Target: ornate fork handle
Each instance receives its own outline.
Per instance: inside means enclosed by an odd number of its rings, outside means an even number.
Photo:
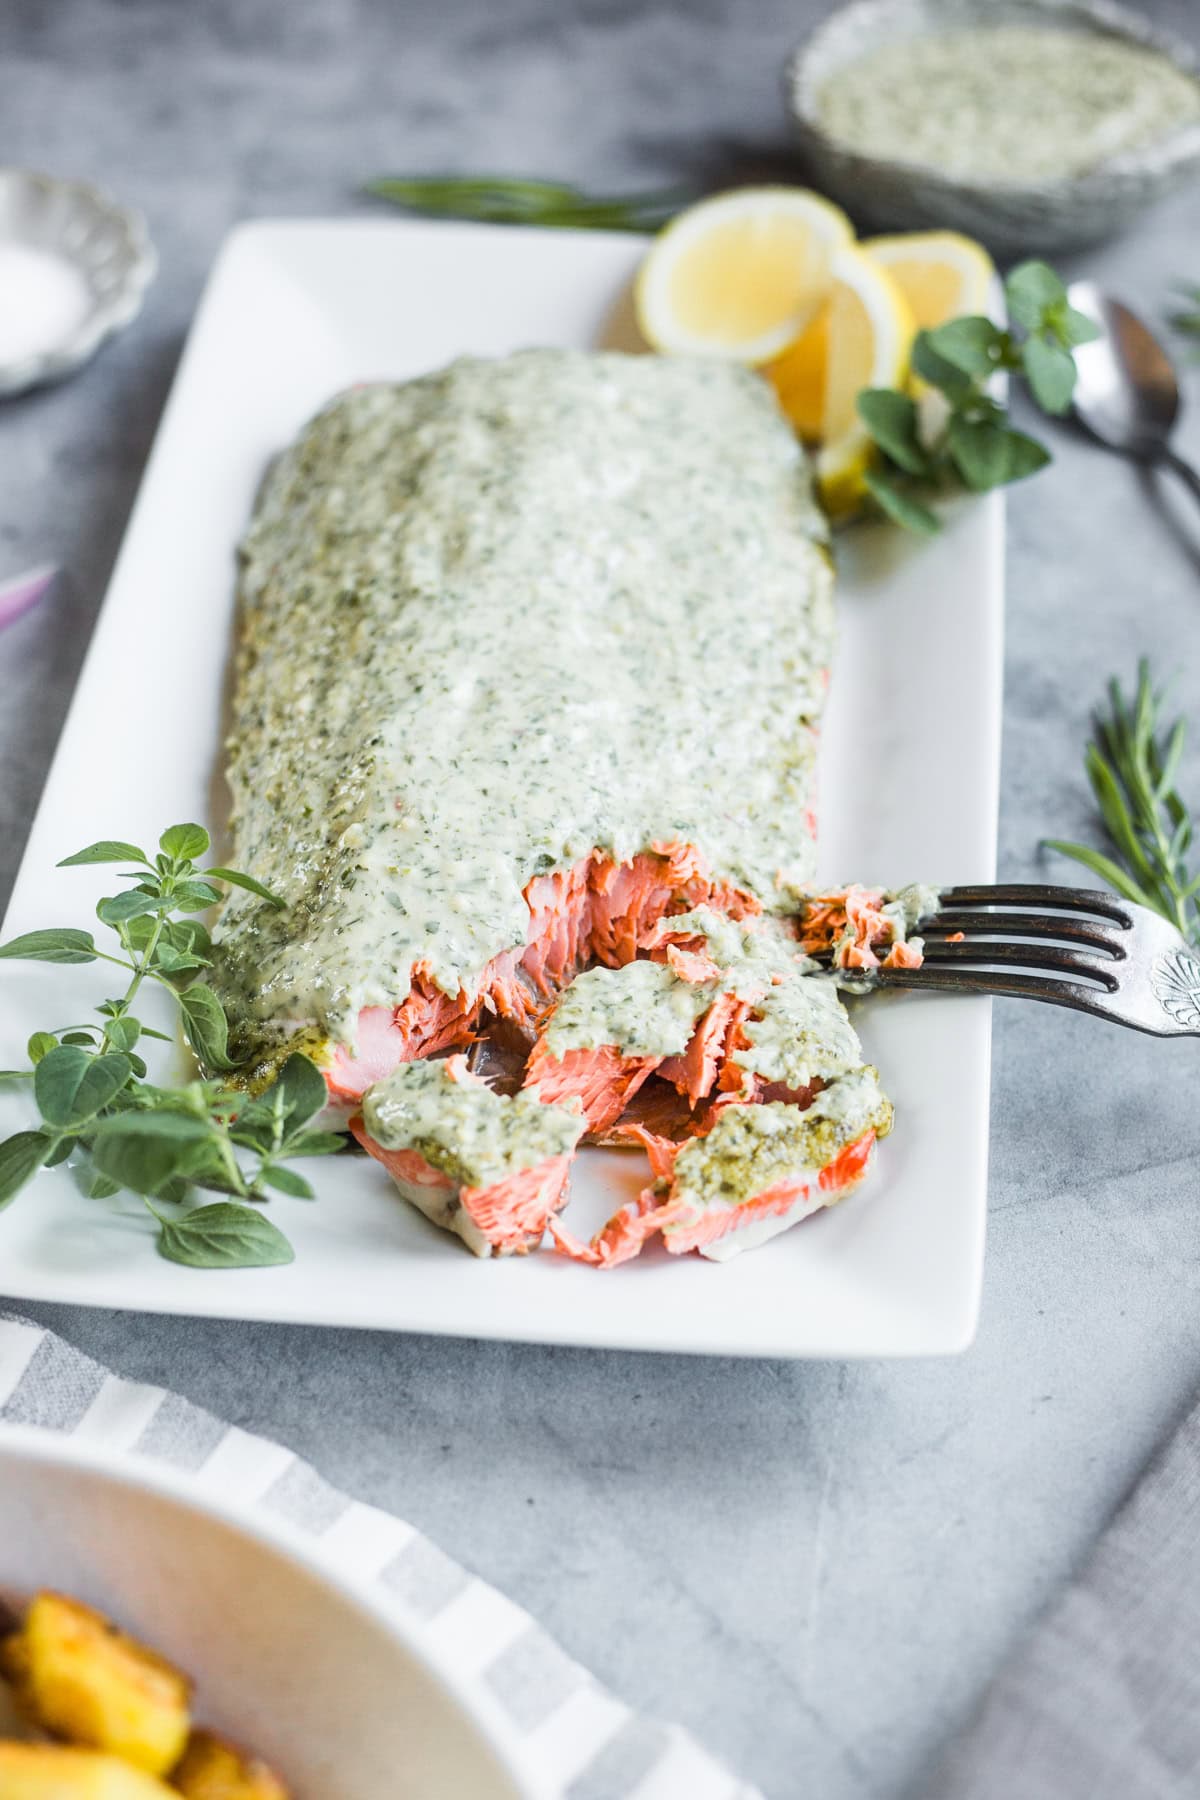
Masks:
[[[1160,954],[1151,968],[1149,984],[1164,1011],[1182,1033],[1200,1035],[1200,955],[1186,946],[1171,947]]]

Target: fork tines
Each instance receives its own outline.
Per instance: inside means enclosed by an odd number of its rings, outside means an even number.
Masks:
[[[1074,1000],[1098,989],[1114,992],[1120,984],[1117,966],[1127,958],[1126,938],[1135,920],[1127,905],[1109,892],[1030,884],[985,886],[959,886],[942,891],[940,912],[919,922],[917,929],[925,941],[924,963],[919,970],[886,970],[886,984],[1021,994]],[[1082,989],[1041,976],[999,975],[1003,968],[1041,970],[1090,984]]]

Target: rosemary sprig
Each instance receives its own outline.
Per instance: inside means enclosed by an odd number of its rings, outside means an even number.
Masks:
[[[1173,785],[1185,745],[1186,726],[1182,718],[1168,725],[1161,722],[1163,695],[1153,690],[1148,661],[1140,660],[1136,692],[1129,702],[1115,678],[1108,685],[1108,712],[1096,715],[1093,738],[1085,753],[1085,767],[1115,857],[1089,847],[1055,839],[1045,839],[1046,846],[1084,865],[1126,898],[1154,909],[1174,924],[1188,941],[1200,944],[1200,872],[1193,874],[1187,860],[1193,839],[1193,816]]]
[[[613,195],[590,195],[569,183],[496,176],[396,176],[377,178],[367,183],[364,191],[413,211],[431,216],[507,224],[524,224],[555,228],[629,230],[649,233],[658,229],[691,198],[677,189]]]

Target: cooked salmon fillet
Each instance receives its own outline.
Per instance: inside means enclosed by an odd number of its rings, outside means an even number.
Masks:
[[[332,401],[274,466],[244,544],[230,758],[232,856],[287,903],[279,913],[243,890],[232,893],[216,929],[216,980],[237,1023],[237,1048],[266,1057],[296,1035],[328,1068],[332,1096],[346,1107],[400,1061],[459,1046],[497,1017],[534,1036],[540,1009],[584,966],[630,961],[662,915],[706,901],[731,913],[790,908],[795,884],[812,880],[816,738],[832,644],[831,572],[804,456],[765,383],[746,370],[709,361],[539,349],[490,362],[468,359],[412,382],[359,387]]]
[[[815,896],[815,752],[832,646],[831,570],[805,458],[766,384],[749,371],[716,361],[535,350],[490,362],[468,359],[412,382],[359,387],[331,402],[275,464],[244,543],[230,755],[232,856],[284,904],[233,889],[215,931],[214,971],[252,1082],[298,1044],[324,1069],[332,1108],[414,1205],[483,1256],[536,1248],[549,1227],[572,1255],[605,1266],[631,1256],[649,1236],[714,1257],[803,1215],[853,1186],[891,1117],[832,982],[807,957],[811,945],[852,973],[886,936],[888,954],[905,953],[904,905],[873,889]],[[654,1177],[640,1204],[583,1247],[556,1220],[583,1137],[636,1146]]]

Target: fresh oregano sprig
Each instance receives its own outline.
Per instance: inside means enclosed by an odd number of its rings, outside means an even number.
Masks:
[[[297,1157],[332,1153],[342,1146],[339,1135],[313,1130],[310,1123],[326,1101],[325,1081],[314,1064],[300,1053],[290,1056],[266,1091],[254,1097],[220,1080],[238,1066],[229,1053],[229,1026],[222,1002],[201,975],[211,964],[211,939],[198,917],[222,896],[218,882],[245,888],[272,905],[281,904],[253,876],[220,866],[198,867],[211,845],[206,830],[185,823],[164,831],[154,858],[124,840],[100,840],[58,865],[133,863],[117,877],[130,885],[97,903],[97,918],[115,933],[115,949],[101,948],[89,931],[59,927],[27,933],[0,947],[0,958],[67,964],[108,962],[128,974],[123,993],[97,1005],[95,1019],[34,1033],[28,1041],[29,1068],[4,1072],[7,1081],[30,1082],[41,1123],[0,1143],[0,1207],[7,1205],[40,1168],[73,1158],[77,1180],[89,1197],[107,1197],[125,1188],[140,1196],[158,1224],[158,1249],[168,1259],[197,1267],[267,1266],[293,1260],[286,1236],[251,1203],[267,1200],[269,1190],[311,1199],[311,1184],[288,1163]],[[154,1085],[136,1045],[165,1036],[139,1020],[133,1008],[145,983],[164,989],[177,1005],[184,1035],[207,1076],[173,1089]],[[199,1207],[188,1203],[194,1188],[214,1190],[232,1198]]]
[[[1167,725],[1162,721],[1163,695],[1154,691],[1148,661],[1139,662],[1136,692],[1128,700],[1115,678],[1108,685],[1107,710],[1097,714],[1084,762],[1112,852],[1111,856],[1091,847],[1056,839],[1045,839],[1045,846],[1076,860],[1129,900],[1152,908],[1170,921],[1192,944],[1200,944],[1200,872],[1193,872],[1187,858],[1193,842],[1193,816],[1174,785],[1185,744],[1186,728],[1182,717]]]
[[[1023,378],[1037,404],[1049,415],[1063,415],[1070,407],[1076,376],[1073,349],[1097,336],[1095,324],[1070,306],[1065,285],[1046,263],[1030,260],[1012,271],[1004,284],[1011,327],[1003,328],[984,316],[965,316],[916,335],[911,368],[936,396],[922,405],[911,394],[892,389],[866,389],[857,396],[857,411],[881,454],[881,463],[866,474],[867,487],[883,512],[902,527],[928,536],[940,530],[942,524],[928,502],[964,489],[978,493],[1025,478],[1052,460],[1041,442],[1011,426],[1005,406],[988,391],[994,376],[1004,372]]]
[[[415,212],[431,216],[493,223],[534,225],[555,228],[655,231],[688,202],[690,196],[677,190],[591,195],[570,183],[487,175],[481,176],[393,176],[377,178],[367,183],[364,191]]]

